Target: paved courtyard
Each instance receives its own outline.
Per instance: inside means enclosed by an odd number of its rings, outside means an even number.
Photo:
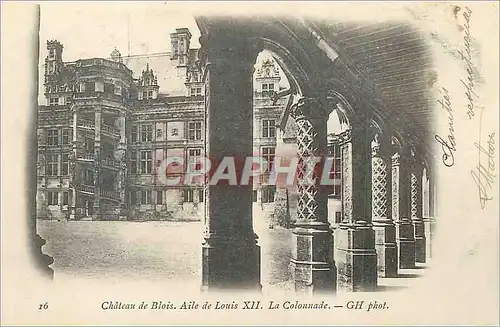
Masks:
[[[115,221],[70,221],[38,220],[38,232],[47,242],[43,249],[45,253],[54,257],[55,278],[73,276],[119,280],[128,279],[150,281],[171,281],[195,288],[201,285],[201,247],[204,225],[200,222],[173,222],[161,221],[137,222]],[[279,228],[269,229],[262,224],[256,224],[255,230],[258,235],[261,248],[261,279],[264,292],[290,291],[292,287],[290,273],[288,269],[291,255],[291,230]],[[400,270],[399,278],[380,278],[378,282],[379,291],[395,291],[406,288],[415,282],[424,272],[425,265],[418,264],[417,269]]]
[[[202,222],[167,222],[163,221],[137,222],[113,221],[68,221],[38,220],[38,232],[48,242],[42,250],[54,258],[55,275],[75,275],[79,277],[104,278],[159,279],[164,280],[168,279],[190,283],[201,283],[201,249],[203,226]],[[289,280],[290,244],[291,231],[284,229],[272,229],[256,227],[261,247],[262,263],[262,284],[266,286],[282,284]]]

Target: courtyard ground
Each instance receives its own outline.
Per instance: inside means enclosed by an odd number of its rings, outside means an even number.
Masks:
[[[159,221],[137,222],[115,221],[70,221],[38,220],[38,232],[47,242],[42,251],[54,258],[53,268],[55,272],[55,278],[65,278],[73,276],[80,278],[102,279],[118,281],[126,279],[183,283],[186,287],[199,288],[201,281],[201,246],[203,239],[203,222],[177,222]],[[258,235],[261,248],[261,280],[264,292],[284,291],[288,292],[292,289],[291,276],[289,269],[291,253],[291,230],[279,228],[270,229],[262,224],[257,224],[254,229]],[[399,278],[379,278],[378,283],[380,291],[400,290],[409,286],[425,271],[425,266],[419,264],[417,269],[401,270]]]

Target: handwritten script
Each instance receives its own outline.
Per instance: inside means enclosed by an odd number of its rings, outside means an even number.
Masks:
[[[496,149],[495,140],[495,133],[488,133],[487,145],[483,145],[481,140],[482,134],[482,115],[485,108],[475,105],[475,100],[478,96],[475,90],[475,81],[473,76],[475,68],[473,62],[471,47],[472,43],[471,30],[471,24],[472,10],[466,6],[462,15],[464,19],[464,24],[463,51],[458,50],[458,54],[465,63],[466,69],[466,78],[460,80],[465,88],[465,95],[468,101],[466,114],[470,120],[476,116],[476,109],[478,109],[478,122],[479,126],[478,137],[478,141],[474,142],[474,146],[478,151],[478,162],[475,168],[470,171],[472,177],[478,189],[478,195],[481,208],[485,209],[487,202],[493,199],[488,193],[491,189],[495,178],[495,153]]]
[[[455,161],[453,153],[456,151],[456,144],[454,126],[454,119],[450,96],[448,91],[445,87],[438,91],[442,94],[442,99],[438,100],[438,102],[441,106],[448,114],[448,134],[445,141],[440,135],[435,135],[435,138],[438,143],[441,144],[442,150],[443,151],[442,160],[445,166],[449,167],[453,166]]]
[[[472,10],[466,6],[464,11],[462,15],[464,18],[465,22],[463,26],[464,28],[464,47],[463,51],[458,50],[458,53],[463,61],[465,61],[466,65],[466,73],[467,71],[466,81],[463,79],[460,80],[465,88],[465,95],[468,99],[467,112],[466,112],[470,120],[475,114],[475,107],[474,98],[478,97],[475,91],[475,85],[473,76],[474,70],[474,66],[472,62],[471,45],[471,26],[470,22],[471,20]]]
[[[492,183],[494,182],[495,174],[495,133],[488,134],[487,148],[485,148],[479,143],[475,141],[474,145],[479,151],[479,157],[478,164],[474,170],[471,170],[472,177],[478,188],[480,204],[482,209],[484,209],[486,205],[486,202],[493,199],[488,194],[488,190],[492,188]],[[487,164],[483,165],[481,162],[481,158],[486,156],[487,160]]]

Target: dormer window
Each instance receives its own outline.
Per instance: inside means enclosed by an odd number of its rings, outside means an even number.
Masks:
[[[59,103],[59,98],[55,97],[51,97],[49,100],[49,105],[52,106],[57,106]]]
[[[262,84],[262,92],[263,96],[272,96],[274,93],[274,84],[272,83],[266,83]]]
[[[191,96],[201,96],[202,94],[202,88],[200,87],[194,87],[192,88],[191,89]]]

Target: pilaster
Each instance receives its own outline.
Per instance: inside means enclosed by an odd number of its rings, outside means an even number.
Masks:
[[[391,216],[391,177],[391,157],[390,144],[388,139],[382,136],[376,135],[372,147],[372,210],[373,228],[375,232],[375,246],[377,254],[378,277],[396,277],[398,270],[398,264],[396,236],[396,228]]]
[[[414,225],[415,245],[415,261],[421,263],[426,263],[426,245],[425,228],[422,216],[422,173],[423,167],[418,158],[414,157],[413,160],[411,170],[411,218]]]
[[[339,288],[350,291],[375,291],[377,284],[377,256],[375,248],[375,235],[372,225],[372,186],[371,137],[369,120],[360,114],[351,122],[350,139],[345,141],[341,146],[342,172],[342,221],[336,231],[337,248],[335,254],[335,258],[338,269],[338,278]]]
[[[408,152],[404,148],[392,155],[392,212],[393,218],[396,224],[396,238],[398,249],[399,268],[404,269],[415,268],[415,246],[414,227],[410,217],[410,189],[411,185],[410,180]]]

